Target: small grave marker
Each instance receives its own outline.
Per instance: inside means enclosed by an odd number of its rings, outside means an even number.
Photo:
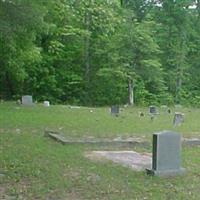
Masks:
[[[182,105],[178,104],[176,104],[175,107],[175,109],[181,109],[182,107]]]
[[[44,101],[44,105],[45,107],[49,107],[50,106],[50,102],[48,101]]]
[[[150,106],[149,109],[149,113],[152,114],[158,114],[158,111],[156,106]]]
[[[28,95],[24,95],[23,97],[22,95],[22,105],[30,106],[34,105],[33,101],[32,96]]]
[[[161,108],[162,113],[166,114],[170,112],[168,112],[169,110],[168,106],[164,105],[162,105]]]
[[[184,121],[184,114],[183,113],[175,112],[174,118],[173,121],[173,125],[176,126],[180,126]]]
[[[19,98],[16,102],[17,105],[21,105],[21,100]]]
[[[185,169],[181,168],[181,135],[177,133],[169,131],[164,131],[162,132],[153,134],[153,150],[152,165],[152,169],[147,169],[147,173],[152,175],[163,176],[171,176],[180,175],[184,173]]]
[[[119,106],[115,105],[111,106],[111,114],[115,116],[118,116],[119,114]]]

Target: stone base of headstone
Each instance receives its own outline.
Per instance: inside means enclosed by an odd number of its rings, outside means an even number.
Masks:
[[[178,170],[165,170],[159,171],[151,169],[146,169],[146,173],[149,175],[163,177],[168,177],[180,175],[184,175],[186,172],[187,171],[183,168],[182,168]]]

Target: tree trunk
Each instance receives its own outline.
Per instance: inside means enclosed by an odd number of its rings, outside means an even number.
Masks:
[[[88,84],[90,80],[90,37],[88,34],[85,38],[85,79]],[[89,33],[90,31],[90,25],[91,17],[89,11],[86,11],[85,16],[85,23],[86,29]]]
[[[134,90],[133,92],[134,89],[133,84],[133,80],[129,79],[128,82],[128,96],[129,98],[128,99],[129,103],[128,101],[129,105],[134,105]]]
[[[181,38],[182,40],[180,44],[180,48],[177,58],[177,64],[176,81],[176,87],[175,102],[179,104],[181,100],[181,94],[182,84],[183,74],[185,62],[185,54],[186,56],[185,48],[186,44],[185,46],[185,40],[184,42],[185,38],[183,37]]]
[[[180,93],[182,86],[182,69],[178,69],[177,73],[176,77],[177,75],[176,82],[176,92],[175,101],[178,105],[180,102]]]

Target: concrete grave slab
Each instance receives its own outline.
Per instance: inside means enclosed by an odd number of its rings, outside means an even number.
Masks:
[[[126,167],[129,167],[137,171],[144,171],[145,169],[150,167],[152,162],[151,154],[149,153],[140,153],[133,151],[93,151],[85,154],[86,157],[92,160],[102,161],[105,160],[109,160],[122,165]]]
[[[183,138],[182,141],[183,144],[187,145],[196,146],[200,145],[200,139],[198,138]]]

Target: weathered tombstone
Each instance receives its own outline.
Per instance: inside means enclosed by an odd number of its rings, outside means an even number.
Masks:
[[[114,105],[112,106],[111,107],[111,114],[117,116],[119,115],[119,106],[115,105]]]
[[[182,105],[178,104],[176,104],[175,107],[177,109],[181,109],[182,107]]]
[[[174,119],[173,120],[173,124],[174,126],[178,126],[182,124],[184,121],[184,114],[183,113],[175,112]]]
[[[168,106],[164,105],[162,105],[161,108],[162,113],[166,114],[170,112],[167,111],[169,110]]]
[[[32,97],[33,96],[27,95],[23,96],[22,97],[22,105],[30,106],[34,105]]]
[[[149,109],[149,113],[152,114],[158,114],[158,111],[156,106],[150,106]]]
[[[21,100],[19,98],[16,102],[17,105],[21,105]]]
[[[50,106],[50,102],[48,101],[44,101],[44,105],[45,107],[49,107]]]
[[[162,132],[153,134],[153,150],[152,165],[152,169],[147,169],[147,173],[151,175],[162,176],[171,176],[180,175],[184,173],[185,169],[181,168],[181,135],[178,133],[173,132],[169,131],[164,131]]]

